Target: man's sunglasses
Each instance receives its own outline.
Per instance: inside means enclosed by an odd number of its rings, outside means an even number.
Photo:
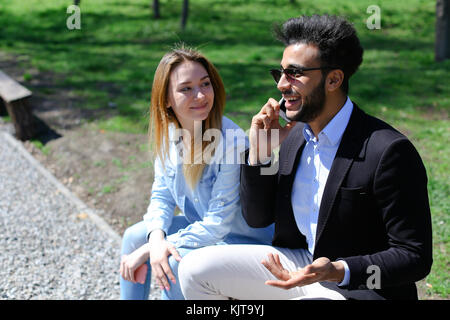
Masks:
[[[283,73],[284,73],[288,79],[295,81],[299,80],[300,77],[303,76],[305,71],[315,70],[328,69],[337,69],[336,67],[326,66],[325,67],[305,68],[287,68],[285,69],[281,67],[280,69],[272,69],[269,71],[277,84],[280,80]]]

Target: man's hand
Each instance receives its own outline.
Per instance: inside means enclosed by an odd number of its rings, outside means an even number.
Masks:
[[[269,280],[265,282],[265,284],[288,290],[297,286],[303,286],[318,282],[325,281],[340,282],[344,279],[345,271],[343,264],[339,262],[332,262],[327,258],[323,257],[316,259],[313,263],[302,268],[297,271],[290,272],[282,266],[278,255],[269,253],[268,256],[268,260],[263,260],[262,263],[278,280]]]
[[[271,97],[265,105],[264,105],[259,113],[253,117],[249,134],[250,147],[249,156],[249,162],[253,165],[264,162],[270,158],[272,150],[279,146],[286,137],[291,129],[295,126],[296,122],[290,122],[285,127],[281,127],[279,120],[279,109],[280,107],[277,101],[272,98]],[[278,135],[279,137],[278,141],[271,141],[271,137],[273,134],[274,130],[278,130]],[[265,130],[265,134],[260,134],[260,130]]]

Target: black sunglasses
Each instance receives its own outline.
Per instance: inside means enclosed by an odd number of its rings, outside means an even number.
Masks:
[[[300,77],[304,75],[304,71],[316,70],[327,69],[337,69],[336,67],[326,66],[325,67],[303,68],[287,68],[285,69],[281,67],[280,69],[272,69],[269,71],[277,84],[280,80],[283,73],[284,73],[288,79],[294,80],[294,81],[299,79]]]

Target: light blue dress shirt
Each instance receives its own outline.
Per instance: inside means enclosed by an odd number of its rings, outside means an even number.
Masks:
[[[345,103],[341,109],[318,135],[317,139],[308,124],[304,125],[303,134],[306,142],[295,177],[291,197],[292,206],[296,223],[298,228],[303,235],[305,235],[308,246],[308,250],[312,256],[314,251],[318,218],[322,197],[329,173],[343,134],[349,121],[353,108],[353,104],[348,97]],[[349,272],[348,265],[342,260],[346,271],[344,279],[339,285],[347,285],[349,281]]]
[[[172,221],[175,207],[178,206],[190,225],[174,234],[167,236],[166,240],[170,241],[177,247],[197,248],[210,245],[226,243],[231,244],[271,244],[274,228],[273,224],[266,228],[250,228],[242,217],[239,192],[240,178],[240,154],[248,147],[248,140],[244,132],[228,118],[223,117],[222,124],[222,130],[218,131],[220,138],[211,162],[205,168],[202,176],[195,189],[191,190],[185,180],[183,172],[183,165],[179,147],[182,143],[176,143],[174,138],[175,126],[171,125],[169,129],[169,155],[163,165],[158,156],[155,162],[155,174],[150,204],[144,218],[147,229],[147,237],[154,229],[160,229],[167,233]]]

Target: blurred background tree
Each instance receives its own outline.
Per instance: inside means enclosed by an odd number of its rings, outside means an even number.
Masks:
[[[181,27],[183,31],[185,29],[188,17],[189,5],[189,0],[183,0],[183,4],[181,20]]]
[[[436,7],[436,34],[435,53],[435,57],[436,61],[442,61],[450,58],[450,0],[437,0]]]
[[[159,8],[160,8],[159,4],[159,0],[153,0],[153,4],[152,8],[153,6],[154,17],[155,19],[159,19],[160,17],[160,12]]]

